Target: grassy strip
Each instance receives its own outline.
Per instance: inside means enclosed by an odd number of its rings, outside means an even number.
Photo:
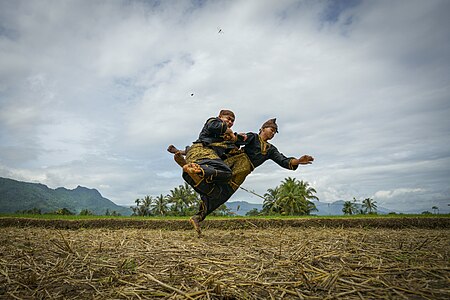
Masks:
[[[379,217],[371,218],[326,218],[322,217],[296,218],[235,218],[209,218],[202,222],[202,227],[206,229],[221,229],[225,230],[248,229],[283,228],[290,227],[316,227],[339,228],[390,228],[394,229],[405,228],[420,228],[441,229],[450,228],[450,218],[419,217],[383,218]],[[95,228],[109,228],[113,229],[132,228],[173,230],[190,230],[192,229],[186,217],[174,219],[162,218],[131,218],[73,219],[45,219],[17,217],[0,217],[0,227],[34,227],[68,229]]]
[[[450,218],[450,214],[435,214],[431,215],[417,214],[391,214],[381,215],[370,214],[366,215],[350,215],[327,216],[315,216],[311,215],[307,216],[283,216],[279,215],[263,216],[208,216],[207,220],[221,220],[244,219],[259,219],[263,220],[265,219],[270,220],[275,219],[279,220],[288,219],[364,219],[379,219],[418,218]],[[26,218],[50,220],[109,220],[113,219],[120,220],[186,220],[191,216],[149,216],[145,217],[139,216],[106,216],[88,215],[84,216],[76,215],[65,215],[35,214],[0,214],[0,218]]]

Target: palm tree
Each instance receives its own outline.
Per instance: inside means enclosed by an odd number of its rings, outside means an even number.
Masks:
[[[139,208],[141,200],[141,199],[138,198],[135,200],[136,206],[132,207],[134,206],[129,207],[133,210],[133,212],[132,216],[138,216],[139,214]]]
[[[170,190],[170,195],[167,196],[169,203],[171,203],[171,211],[178,215],[185,215],[189,213],[195,207],[196,207],[199,201],[199,196],[195,192],[189,185],[185,183],[185,184]]]
[[[433,206],[432,208],[435,214],[436,214],[436,210],[438,215],[439,213],[439,208],[437,206]]]
[[[363,208],[366,213],[370,214],[374,212],[376,212],[377,208],[376,201],[372,201],[374,200],[370,198],[367,198],[363,200],[362,205]]]
[[[137,214],[139,216],[147,216],[151,215],[150,209],[153,199],[151,196],[147,195],[142,200],[141,198],[138,205]]]
[[[151,214],[150,208],[152,204],[153,200],[154,199],[150,196],[148,195],[146,196],[145,196],[142,202],[141,207],[142,215],[145,216],[150,216]]]
[[[356,213],[357,212],[357,208],[355,202],[356,201],[345,201],[343,207],[342,211],[343,211],[345,215],[351,215]]]
[[[167,203],[168,205],[167,196],[159,195],[161,196],[157,196],[153,202],[151,206],[151,210],[154,215],[158,215],[162,216],[166,214],[168,209]]]
[[[287,177],[282,183],[279,188],[278,198],[274,205],[281,208],[282,213],[289,215],[309,215],[311,211],[317,210],[314,204],[310,200],[314,199],[318,201],[318,197],[315,196],[316,190],[308,185],[310,184],[303,181],[299,181],[295,178]]]
[[[139,198],[135,200],[136,206],[137,207],[131,207],[133,211],[133,216],[147,216],[151,215],[150,209],[153,199],[152,197],[147,195],[147,196],[144,197],[144,199],[139,199]]]
[[[279,188],[280,187],[277,187],[273,189],[268,189],[266,193],[264,195],[263,208],[263,212],[268,214],[271,212],[279,212],[278,208],[275,204],[278,198]]]

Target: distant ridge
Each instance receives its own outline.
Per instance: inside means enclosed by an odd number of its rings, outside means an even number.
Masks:
[[[106,210],[115,211],[123,215],[131,215],[132,209],[117,205],[110,200],[104,197],[95,189],[91,189],[80,186],[72,190],[61,187],[54,189],[49,188],[45,185],[38,183],[31,183],[19,181],[7,178],[0,177],[0,213],[14,213],[18,211],[30,210],[34,208],[40,209],[43,213],[57,210],[58,209],[66,208],[72,212],[78,214],[82,209],[87,209],[97,215],[104,215]]]
[[[338,200],[333,202],[325,202],[313,201],[318,211],[311,212],[312,215],[325,216],[329,215],[332,216],[340,215],[344,215],[342,210],[345,200]],[[249,203],[245,201],[233,201],[226,203],[227,208],[237,215],[243,216],[249,211],[255,208],[262,211],[262,204]],[[387,214],[394,211],[383,207],[377,207],[377,214]],[[359,209],[361,205],[357,204]]]

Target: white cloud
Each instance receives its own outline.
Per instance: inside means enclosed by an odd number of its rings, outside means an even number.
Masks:
[[[417,193],[421,193],[425,192],[425,190],[421,188],[398,188],[394,190],[382,191],[380,191],[376,192],[374,196],[377,198],[384,199],[389,199],[400,196],[404,196],[406,194]]]
[[[183,182],[177,166],[165,149],[171,143],[183,148],[195,140],[205,120],[223,108],[233,109],[237,115],[235,131],[256,131],[267,118],[276,117],[281,130],[272,142],[287,156],[314,155],[316,162],[293,173],[268,162],[253,172],[243,185],[262,194],[289,175],[313,183],[322,201],[374,196],[389,190],[392,196],[386,204],[397,206],[395,199],[402,199],[401,189],[424,191],[408,193],[409,205],[422,204],[425,198],[444,199],[450,196],[448,189],[450,157],[449,85],[450,41],[447,30],[449,2],[437,1],[348,1],[343,2],[277,1],[212,1],[208,2],[76,1],[0,1],[0,165],[0,176],[71,188],[80,185],[96,188],[112,201],[132,204],[136,196],[165,194]],[[262,201],[241,191],[233,199]]]

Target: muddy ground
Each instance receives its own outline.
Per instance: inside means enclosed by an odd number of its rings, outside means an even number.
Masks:
[[[249,220],[252,224],[239,220],[239,225],[216,223],[205,224],[204,236],[199,239],[189,227],[175,228],[188,222],[181,221],[172,227],[154,225],[141,228],[130,226],[124,228],[112,227],[75,226],[71,229],[62,229],[57,226],[9,225],[0,228],[0,299],[265,299],[450,299],[450,228],[432,223],[431,229],[411,226],[346,226],[342,225],[332,226],[285,226],[271,226]],[[216,229],[220,225],[227,229]]]
[[[393,217],[385,218],[381,217],[367,218],[336,218],[311,217],[307,218],[231,218],[215,219],[207,218],[201,225],[207,229],[256,229],[302,227],[353,228],[390,228],[394,229],[411,228],[418,228],[441,229],[450,228],[450,218],[446,217]],[[155,229],[174,230],[191,230],[191,226],[186,219],[166,219],[150,218],[146,219],[128,218],[85,219],[77,220],[64,220],[28,218],[0,217],[0,227],[37,227],[63,229],[98,228],[114,228],[118,229],[129,228]]]

